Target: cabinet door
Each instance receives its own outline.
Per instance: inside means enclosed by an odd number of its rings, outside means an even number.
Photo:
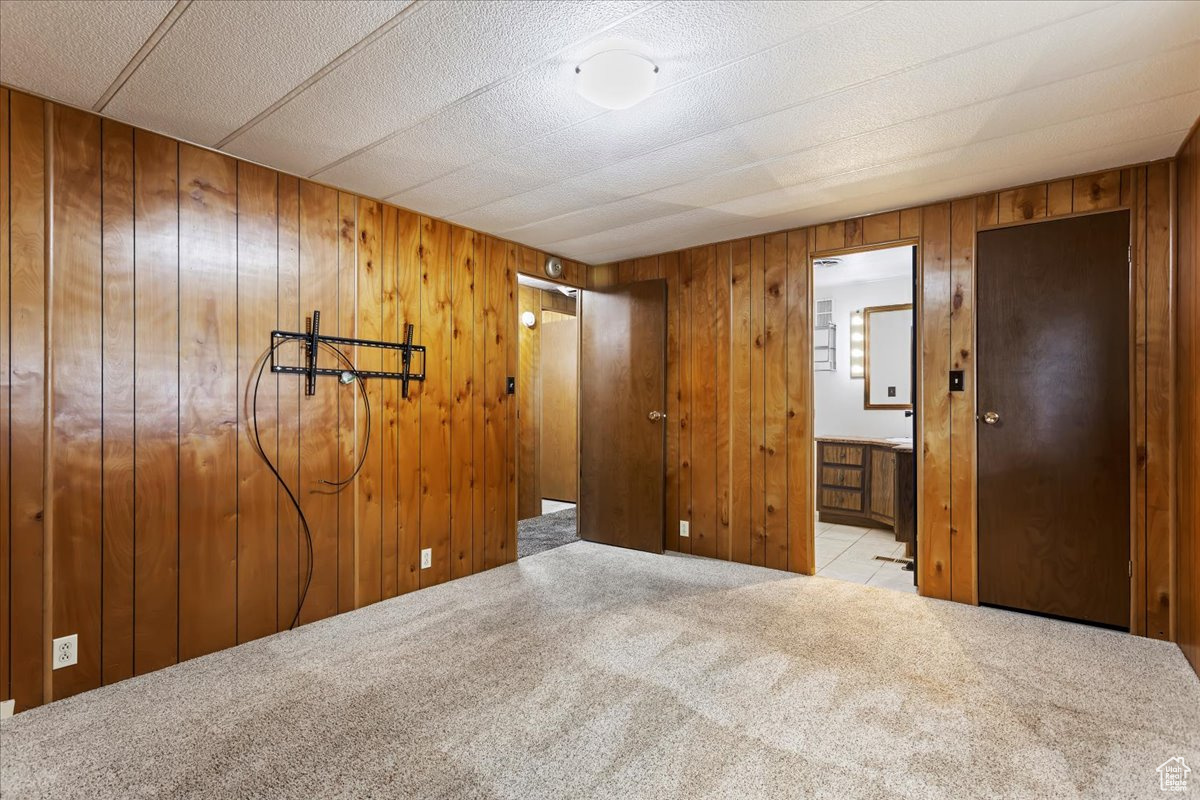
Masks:
[[[893,522],[895,515],[895,482],[896,456],[894,451],[889,448],[881,448],[871,447],[870,452],[870,513],[874,518],[884,522]]]

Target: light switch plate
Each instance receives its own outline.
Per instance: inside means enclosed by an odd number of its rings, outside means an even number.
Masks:
[[[689,521],[681,520],[680,523],[679,533],[680,537],[686,538],[690,537],[690,531],[689,529],[690,525]]]

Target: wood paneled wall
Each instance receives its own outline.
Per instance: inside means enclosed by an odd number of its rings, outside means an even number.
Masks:
[[[6,89],[0,89],[0,485],[3,489],[0,537],[0,694],[22,709],[286,629],[295,613],[307,562],[297,516],[255,449],[249,396],[272,329],[303,330],[306,315],[319,308],[323,332],[398,341],[407,322],[427,349],[427,380],[401,399],[398,382],[369,380],[371,443],[354,485],[335,492],[319,481],[347,477],[358,460],[367,422],[357,390],[320,379],[316,397],[304,397],[301,379],[265,372],[257,398],[260,441],[301,499],[313,533],[314,573],[301,621],[312,621],[515,559],[516,413],[505,379],[516,374],[516,277],[520,259],[543,257],[514,244]],[[79,665],[49,670],[51,637],[79,635]],[[367,350],[353,354],[359,367],[397,369],[396,355]],[[433,548],[433,567],[419,570],[420,549]],[[295,363],[299,352],[283,348],[279,358]]]
[[[1178,155],[1177,203],[1178,256],[1177,305],[1176,331],[1177,335],[1176,384],[1178,461],[1177,488],[1177,641],[1195,670],[1200,674],[1200,132],[1195,127]]]
[[[811,256],[916,242],[919,254],[920,391],[917,436],[921,495],[919,511],[921,588],[923,595],[977,603],[975,542],[974,257],[977,230],[1119,208],[1132,209],[1133,319],[1130,344],[1133,363],[1131,456],[1136,466],[1132,528],[1134,633],[1173,639],[1171,370],[1172,360],[1172,162],[1165,161],[1017,188],[926,206],[704,246],[596,267],[589,272],[590,285],[595,287],[660,277],[668,282],[667,549],[812,573],[811,319]],[[967,376],[966,392],[949,392],[947,373],[962,368]],[[690,539],[677,536],[680,519],[690,520]]]

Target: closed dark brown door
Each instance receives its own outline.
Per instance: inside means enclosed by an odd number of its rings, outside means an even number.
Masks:
[[[981,232],[978,236],[977,304],[978,400],[978,545],[979,599],[984,603],[1117,627],[1128,627],[1130,608],[1129,212],[1113,212]]]
[[[663,551],[664,497],[666,285],[661,279],[630,284],[609,290],[584,292],[580,314],[580,475],[578,516],[579,534],[585,540],[659,553]]]

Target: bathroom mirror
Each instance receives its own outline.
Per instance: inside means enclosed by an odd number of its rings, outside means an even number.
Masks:
[[[898,304],[863,308],[864,327],[864,409],[912,409],[913,306],[909,304]]]

